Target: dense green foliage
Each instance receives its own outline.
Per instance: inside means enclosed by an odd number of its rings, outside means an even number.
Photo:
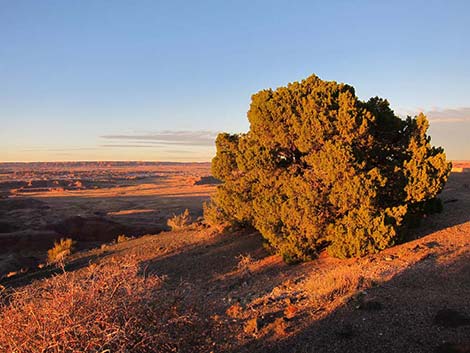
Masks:
[[[436,197],[442,189],[451,170],[442,148],[433,147],[427,134],[428,122],[424,114],[403,120],[396,116],[386,100],[376,97],[364,102],[357,98],[353,86],[324,81],[313,75],[306,79],[275,90],[263,90],[252,96],[252,101],[248,115],[251,130],[244,134],[219,134],[216,141],[217,153],[212,163],[213,175],[224,182],[219,186],[210,208],[211,215],[233,224],[250,225],[257,229],[278,252],[289,262],[305,260],[314,257],[319,250],[326,247],[331,254],[340,257],[360,256],[386,248],[396,243],[404,226],[424,213],[436,208]]]

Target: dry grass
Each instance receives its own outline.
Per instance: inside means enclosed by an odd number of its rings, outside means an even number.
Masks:
[[[376,345],[374,338],[365,342],[363,333],[378,330],[385,333],[390,325],[390,318],[398,315],[400,327],[395,338],[406,332],[418,332],[420,340],[429,339],[429,332],[437,332],[431,321],[429,327],[410,324],[408,311],[416,312],[419,318],[429,318],[429,305],[436,311],[442,308],[442,298],[452,298],[442,291],[442,276],[432,279],[438,265],[445,270],[445,275],[455,289],[451,303],[459,307],[461,300],[458,289],[466,282],[452,274],[452,264],[457,257],[468,256],[470,227],[468,223],[369,257],[351,260],[341,260],[325,257],[302,265],[288,266],[277,256],[270,256],[264,252],[258,234],[227,234],[216,236],[209,232],[192,231],[170,232],[134,239],[131,246],[110,245],[110,253],[100,259],[101,264],[40,282],[6,298],[0,310],[0,352],[106,352],[169,352],[264,352],[272,349],[272,344],[292,343],[292,347],[282,346],[279,351],[309,351],[309,341],[304,342],[307,332],[314,342],[310,347],[320,347],[318,351],[362,351],[364,342]],[[163,282],[157,278],[140,275],[137,261],[148,269],[169,275]],[[345,330],[350,321],[354,327],[365,327],[346,340],[338,337],[337,330]],[[423,304],[416,291],[423,294],[433,280],[429,298]],[[373,284],[371,279],[384,281],[385,285],[363,291]],[[403,347],[398,345],[387,351],[403,353]],[[328,317],[338,309],[341,315]],[[334,349],[323,348],[328,341]],[[374,305],[381,305],[383,309],[375,310]],[[430,283],[423,284],[428,276]],[[368,319],[360,322],[365,314]],[[440,245],[430,247],[431,242]]]
[[[68,256],[72,253],[75,242],[70,238],[62,238],[58,241],[54,241],[54,247],[49,250],[48,251],[48,262],[50,263],[54,263],[62,261]]]
[[[178,215],[174,215],[169,220],[168,218],[167,224],[173,231],[180,230],[181,230],[187,227],[191,224],[191,218],[190,213],[188,209],[185,209],[185,210],[182,214]]]
[[[91,265],[80,272],[64,273],[13,292],[3,293],[0,304],[0,352],[28,353],[45,352],[51,353],[82,352],[156,352],[183,351],[189,347],[197,346],[198,332],[193,326],[196,317],[186,310],[186,315],[180,315],[177,297],[163,295],[159,290],[162,285],[161,279],[155,276],[140,276],[138,262],[131,257],[124,257],[103,265]]]
[[[361,276],[357,271],[351,271],[351,269],[343,266],[339,266],[315,275],[309,278],[305,284],[305,290],[313,300],[323,303],[331,302],[337,299],[343,301],[348,299],[355,295],[359,292],[372,286],[374,282]]]

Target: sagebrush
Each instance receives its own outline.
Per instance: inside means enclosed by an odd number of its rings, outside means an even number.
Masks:
[[[54,244],[53,248],[49,249],[47,254],[48,256],[48,261],[49,263],[53,263],[58,262],[63,260],[72,253],[75,242],[70,238],[62,238],[58,241],[55,241]]]
[[[190,215],[190,213],[188,209],[184,209],[186,210],[182,213],[178,215],[173,215],[169,220],[168,218],[167,225],[173,230],[179,230],[183,229],[187,227],[191,224],[192,219]]]
[[[177,295],[161,291],[162,281],[158,276],[142,274],[138,262],[131,256],[97,265],[93,264],[79,272],[66,272],[15,291],[4,291],[0,301],[0,352],[31,353],[113,352],[117,353],[132,352],[161,352],[190,351],[201,343],[200,327],[205,327],[200,322],[198,316],[189,308],[184,307]]]
[[[439,203],[436,199],[448,178],[450,167],[442,148],[432,146],[427,131],[429,123],[423,114],[403,120],[394,114],[387,101],[377,97],[364,101],[358,100],[353,87],[346,84],[324,81],[313,75],[306,79],[275,90],[264,90],[253,95],[248,115],[251,130],[243,134],[219,134],[216,141],[217,152],[212,162],[212,174],[223,183],[218,188],[209,211],[217,210],[217,216],[228,223],[254,226],[284,258],[288,262],[310,259],[326,247],[331,254],[340,257],[354,257],[381,250],[395,244],[400,238],[404,227],[423,214],[439,209]]]

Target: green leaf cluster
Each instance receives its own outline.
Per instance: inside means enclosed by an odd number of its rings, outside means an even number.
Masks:
[[[243,134],[219,134],[216,141],[217,152],[212,163],[212,174],[222,182],[208,209],[226,222],[233,224],[254,226],[289,263],[313,258],[325,246],[332,255],[340,257],[360,256],[387,248],[397,242],[403,229],[411,220],[436,207],[436,198],[449,176],[451,165],[446,159],[443,149],[433,147],[427,134],[428,122],[423,114],[403,120],[394,114],[386,100],[376,97],[365,102],[358,99],[352,86],[332,81],[324,81],[313,75],[302,81],[290,83],[285,87],[263,90],[253,95],[248,115],[250,130]]]

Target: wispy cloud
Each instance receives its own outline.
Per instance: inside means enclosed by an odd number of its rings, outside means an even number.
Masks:
[[[135,134],[125,134],[105,135],[101,136],[102,139],[120,141],[129,143],[128,147],[138,147],[142,143],[147,146],[154,145],[167,146],[171,145],[173,146],[177,145],[186,146],[213,146],[217,133],[210,131],[174,131],[167,130],[163,131]],[[108,147],[111,145],[105,145]]]
[[[153,145],[135,144],[103,144],[99,146],[105,148],[154,148],[157,146]]]
[[[196,151],[184,150],[165,150],[162,152],[170,154],[193,154],[197,153]]]
[[[461,107],[463,108],[447,109],[436,109],[425,112],[426,115],[429,119],[431,123],[453,123],[470,122],[470,107]]]
[[[34,148],[22,149],[21,152],[35,152],[39,151],[48,152],[63,152],[82,151],[94,151],[98,149],[95,147],[86,147],[66,148],[46,148],[36,147],[38,148]]]

